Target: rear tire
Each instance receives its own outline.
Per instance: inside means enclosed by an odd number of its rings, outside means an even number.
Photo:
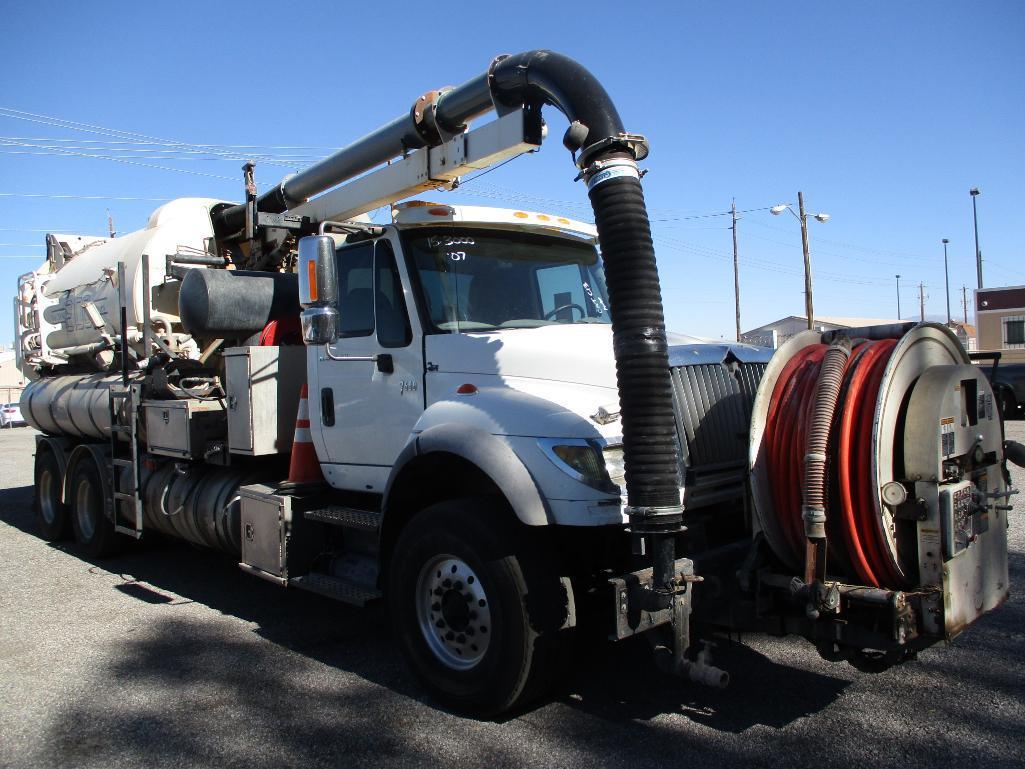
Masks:
[[[68,486],[68,507],[76,540],[89,556],[96,558],[102,558],[113,554],[119,550],[122,543],[115,531],[113,522],[105,515],[105,490],[99,470],[94,460],[85,458],[78,462],[71,474]]]
[[[44,539],[53,542],[70,539],[72,532],[71,519],[66,506],[62,500],[62,488],[63,474],[56,456],[50,450],[40,449],[36,455],[34,472],[35,492],[33,503],[39,529]]]
[[[411,668],[436,698],[453,709],[484,718],[526,705],[545,694],[565,671],[575,622],[572,590],[568,580],[560,578],[542,543],[531,540],[542,532],[526,532],[508,520],[511,515],[490,499],[463,499],[439,503],[419,512],[400,534],[391,558],[388,588],[388,609],[403,653]]]

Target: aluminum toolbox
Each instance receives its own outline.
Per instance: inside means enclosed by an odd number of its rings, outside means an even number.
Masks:
[[[301,386],[306,380],[306,348],[302,346],[249,346],[230,348],[225,351],[228,422],[228,446],[231,453],[249,456],[260,456],[290,452],[292,444]]]
[[[242,545],[240,567],[250,573],[280,584],[288,584],[289,574],[302,574],[307,571],[318,549],[318,541],[312,537],[301,513],[316,501],[277,492],[274,487],[263,484],[253,484],[239,488]]]
[[[224,440],[224,403],[219,400],[184,399],[178,400],[144,401],[142,407],[144,413],[148,450],[156,454],[186,459],[202,458],[211,442]]]

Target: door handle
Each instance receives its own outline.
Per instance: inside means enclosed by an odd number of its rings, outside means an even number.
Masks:
[[[333,396],[333,390],[330,388],[321,388],[321,416],[323,425],[329,427],[334,426],[335,422],[335,416]]]

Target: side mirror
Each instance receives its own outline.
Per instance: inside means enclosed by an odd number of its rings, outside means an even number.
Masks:
[[[335,245],[332,237],[321,235],[304,237],[299,241],[299,299],[302,307],[301,320],[304,343],[308,345],[330,344],[338,338],[338,312],[337,308],[338,288],[335,261]]]

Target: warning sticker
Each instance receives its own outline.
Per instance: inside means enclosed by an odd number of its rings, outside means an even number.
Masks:
[[[944,457],[952,455],[955,449],[954,417],[942,418],[940,423],[941,427],[941,453]]]

